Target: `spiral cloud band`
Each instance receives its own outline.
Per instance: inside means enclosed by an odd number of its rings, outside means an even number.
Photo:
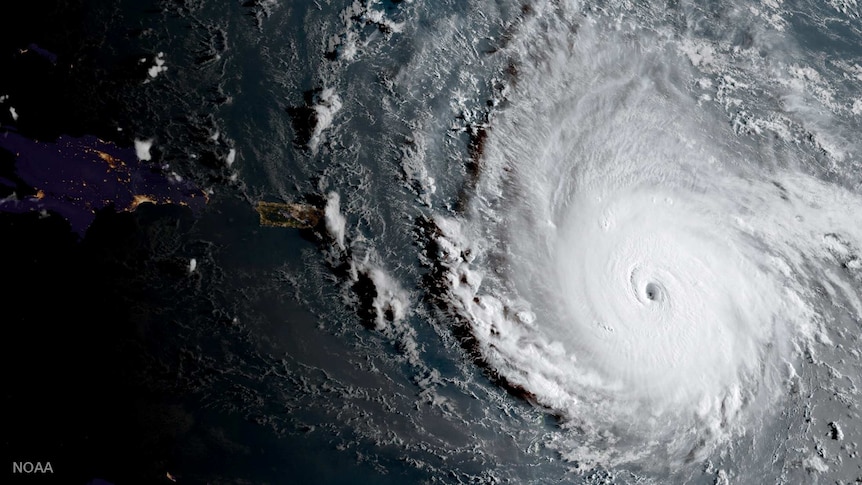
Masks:
[[[446,268],[450,300],[467,322],[484,360],[505,380],[560,416],[580,436],[560,448],[574,460],[586,463],[680,463],[705,454],[769,416],[771,406],[786,396],[802,352],[816,341],[827,339],[832,312],[847,311],[859,319],[858,270],[851,264],[862,245],[862,198],[839,185],[825,182],[803,167],[813,159],[805,150],[791,151],[775,140],[743,138],[719,111],[699,103],[686,86],[697,86],[696,74],[670,40],[654,33],[653,43],[633,40],[593,19],[541,12],[520,27],[530,34],[510,48],[519,63],[504,106],[490,121],[476,190],[464,219],[439,217],[441,260]],[[817,299],[812,287],[826,279],[837,289],[830,303]]]

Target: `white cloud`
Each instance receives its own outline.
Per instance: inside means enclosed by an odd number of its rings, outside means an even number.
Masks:
[[[153,140],[151,139],[142,140],[138,139],[135,139],[134,144],[137,158],[142,161],[147,161],[151,160],[150,150],[153,144]]]

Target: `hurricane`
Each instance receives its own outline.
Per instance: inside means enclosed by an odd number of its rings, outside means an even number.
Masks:
[[[815,392],[811,380],[818,365],[858,367],[858,354],[845,339],[858,332],[862,306],[859,296],[862,207],[858,177],[858,142],[853,133],[857,105],[835,101],[839,87],[830,87],[790,36],[779,5],[643,6],[536,1],[509,12],[498,33],[485,35],[486,50],[473,52],[488,73],[487,102],[469,97],[469,87],[479,93],[477,78],[460,74],[449,106],[457,113],[445,137],[433,131],[434,110],[411,136],[404,163],[408,186],[418,197],[430,250],[423,258],[434,278],[424,289],[438,305],[437,320],[446,323],[491,380],[558,421],[542,442],[578,470],[621,468],[690,478],[692,470],[735,449],[763,456],[776,451],[769,438],[790,415],[804,420],[803,396]],[[429,146],[436,140],[449,144],[463,134],[467,139],[462,169],[430,157],[446,151]],[[436,40],[417,58],[439,62],[429,79],[445,79],[450,44]],[[419,84],[426,79],[407,68],[394,77],[390,89]],[[438,190],[455,170],[463,175],[448,203]],[[810,458],[794,466],[811,470],[824,463]],[[775,462],[763,476],[787,476]],[[440,30],[464,28],[451,19]],[[475,6],[484,21],[493,14]]]
[[[506,96],[508,106],[489,122],[476,189],[462,220],[447,234],[462,245],[479,245],[472,262],[449,263],[451,298],[475,337],[481,355],[507,382],[563,418],[563,428],[575,429],[595,450],[561,450],[579,460],[614,464],[632,461],[677,465],[705,455],[765,418],[790,385],[803,350],[823,331],[836,309],[818,302],[813,287],[820,281],[835,281],[836,298],[859,310],[858,292],[847,287],[858,273],[836,269],[835,245],[854,253],[860,241],[862,202],[858,194],[804,172],[811,159],[788,150],[777,160],[772,140],[741,141],[730,126],[689,92],[695,74],[679,61],[679,47],[658,32],[632,38],[626,29],[601,31],[601,20],[575,14],[571,19],[555,11],[534,20],[511,90]]]

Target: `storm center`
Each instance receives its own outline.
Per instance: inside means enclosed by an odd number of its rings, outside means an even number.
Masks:
[[[648,300],[653,301],[657,301],[661,299],[661,287],[657,284],[653,282],[649,282],[645,287],[645,295]]]

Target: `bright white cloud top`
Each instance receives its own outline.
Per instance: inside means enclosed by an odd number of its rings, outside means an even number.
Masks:
[[[824,183],[809,166],[815,159],[773,137],[751,141],[740,137],[721,112],[698,104],[685,85],[697,86],[698,72],[670,38],[640,31],[636,37],[606,27],[607,19],[584,19],[549,9],[523,25],[525,32],[508,49],[518,60],[518,73],[506,98],[507,104],[489,123],[478,184],[465,217],[439,218],[441,262],[448,270],[449,299],[468,324],[483,359],[508,383],[560,416],[575,435],[556,441],[562,454],[581,464],[674,468],[693,459],[701,459],[772,417],[796,384],[798,363],[816,342],[829,341],[830,323],[844,310],[858,320],[862,306],[850,283],[862,276],[846,262],[858,259],[862,241],[862,197],[839,184]],[[844,157],[848,149],[825,132],[815,135],[831,141],[833,159]],[[822,281],[833,281],[832,301],[825,302],[815,288]],[[709,66],[721,64],[720,54],[711,50]]]

